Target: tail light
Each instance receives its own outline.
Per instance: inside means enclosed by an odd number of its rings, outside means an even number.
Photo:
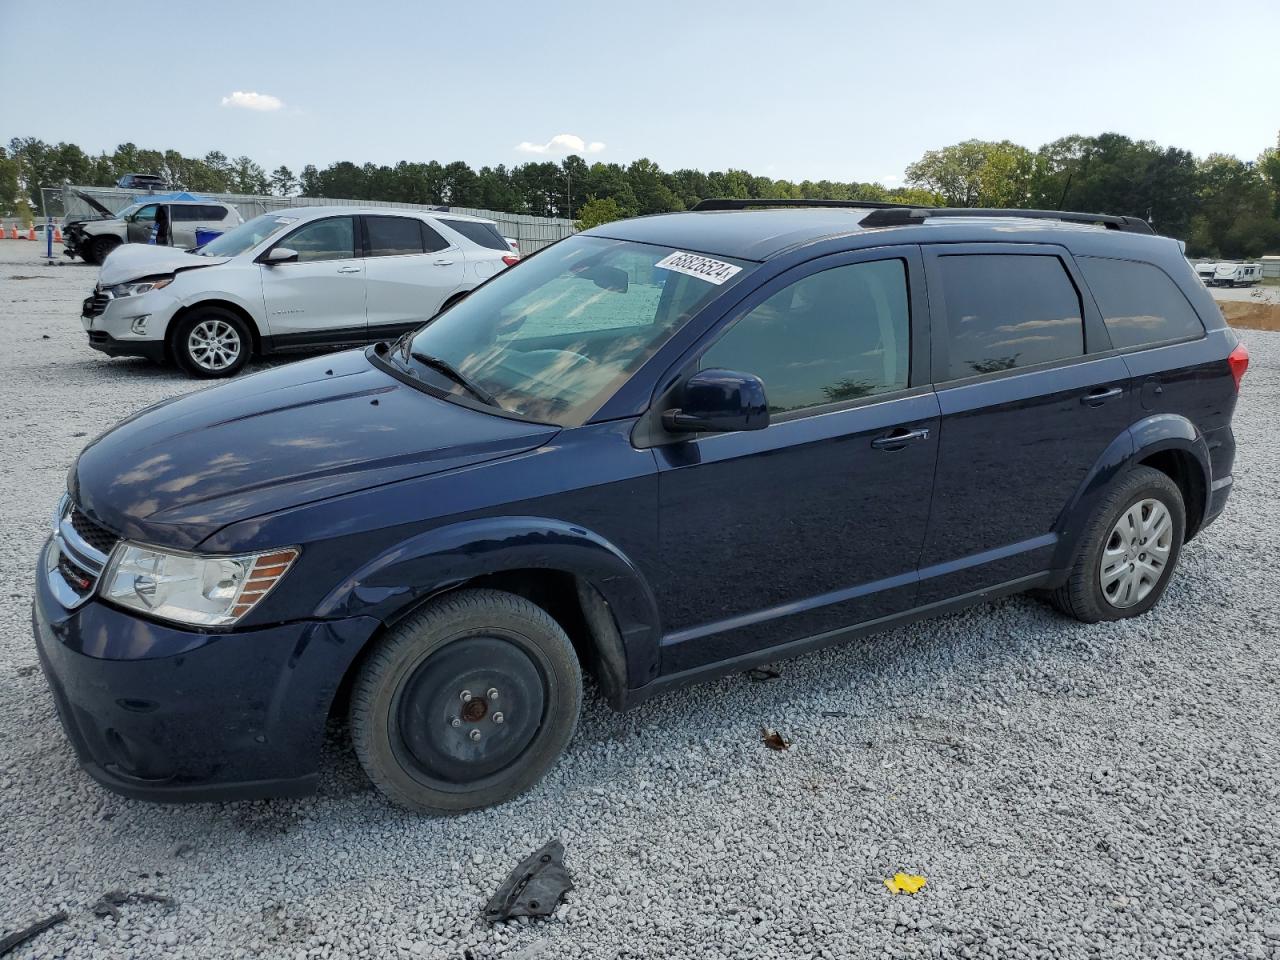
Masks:
[[[520,261],[521,257],[516,254],[509,254],[502,257],[503,262],[507,267],[513,266]]]
[[[1229,355],[1227,359],[1235,384],[1237,391],[1239,391],[1242,379],[1248,368],[1249,362],[1249,354],[1244,344],[1240,342]]]

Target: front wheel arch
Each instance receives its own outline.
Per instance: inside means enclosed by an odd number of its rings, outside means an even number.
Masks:
[[[193,311],[213,307],[224,309],[237,315],[245,324],[249,331],[252,342],[252,357],[262,356],[262,347],[261,334],[256,321],[248,311],[235,302],[222,299],[203,299],[182,307],[168,322],[165,339],[167,357],[172,363],[177,361],[174,338],[176,331],[183,320]]]

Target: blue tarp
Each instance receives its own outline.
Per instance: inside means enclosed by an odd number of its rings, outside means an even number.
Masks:
[[[140,195],[133,198],[135,203],[170,202],[179,201],[212,202],[208,198],[186,192],[165,194],[150,194]]]

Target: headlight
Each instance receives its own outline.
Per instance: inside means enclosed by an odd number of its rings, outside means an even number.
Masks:
[[[116,547],[101,580],[100,593],[103,598],[159,619],[202,626],[223,626],[233,624],[253,609],[282,578],[298,555],[298,550],[291,548],[240,556],[204,556],[166,551],[125,541]]]
[[[121,298],[139,295],[166,287],[173,282],[173,277],[117,284],[109,289],[114,297]]]

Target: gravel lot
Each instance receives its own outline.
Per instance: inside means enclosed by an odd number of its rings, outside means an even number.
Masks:
[[[71,918],[17,951],[16,957],[473,957],[1138,957],[1280,957],[1280,588],[1273,561],[1279,550],[1280,334],[1247,333],[1253,361],[1237,416],[1236,494],[1222,520],[1189,546],[1163,604],[1147,618],[1115,625],[1078,626],[1028,598],[1012,599],[778,665],[780,678],[756,683],[744,676],[683,690],[619,717],[593,696],[567,757],[535,791],[502,808],[448,819],[418,819],[386,805],[367,783],[338,731],[330,738],[322,792],[309,800],[169,807],[132,802],[103,791],[79,771],[60,729],[28,634],[34,560],[74,453],[119,417],[194,384],[141,361],[109,360],[89,351],[76,314],[96,271],[83,265],[41,266],[33,244],[0,240],[0,404],[4,412],[0,505],[4,590],[0,621],[0,935],[61,909]],[[479,918],[485,902],[514,864],[551,837],[563,839],[576,888],[553,919],[492,927]],[[171,895],[178,905],[125,904],[118,920],[97,919],[88,907],[109,889]],[[929,878],[920,894],[892,896],[881,882],[900,870]],[[761,745],[760,726],[776,727],[795,745],[780,753]]]

